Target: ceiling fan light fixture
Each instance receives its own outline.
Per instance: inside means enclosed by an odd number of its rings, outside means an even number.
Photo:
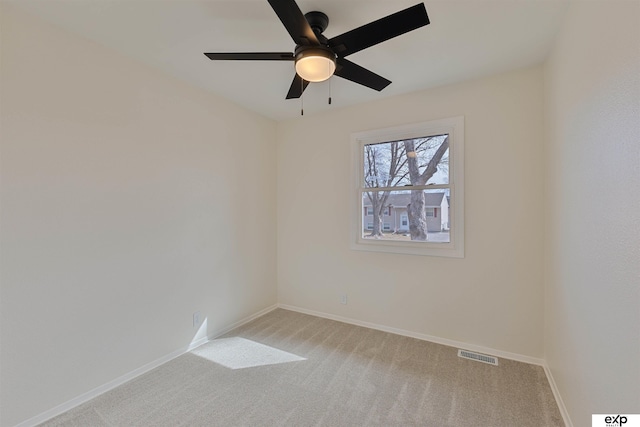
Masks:
[[[321,82],[326,80],[334,74],[336,67],[336,58],[334,53],[328,49],[315,47],[303,49],[296,53],[295,62],[295,69],[297,74],[303,79],[309,82]]]

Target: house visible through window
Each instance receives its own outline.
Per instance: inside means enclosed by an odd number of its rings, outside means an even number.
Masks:
[[[356,249],[430,255],[463,257],[463,119],[459,117],[420,124],[360,133],[353,135],[353,152],[357,186],[354,203],[354,212],[361,212],[353,221],[355,232],[352,248]]]

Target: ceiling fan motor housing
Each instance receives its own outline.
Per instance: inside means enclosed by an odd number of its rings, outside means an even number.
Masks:
[[[335,63],[336,57],[335,53],[328,47],[322,46],[302,46],[298,45],[295,49],[294,56],[296,61],[304,57],[313,56],[320,56],[325,57],[331,60]]]

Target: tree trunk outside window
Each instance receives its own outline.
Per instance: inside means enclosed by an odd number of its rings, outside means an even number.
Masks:
[[[407,207],[410,234],[411,240],[423,241],[427,241],[427,222],[426,220],[424,190],[411,190],[411,196],[410,203]],[[419,169],[421,165],[418,164],[418,157],[407,154],[407,163],[411,185],[425,185],[428,181],[437,171],[437,167],[448,148],[449,144],[449,137],[447,136],[437,150],[426,166],[425,170],[421,174]],[[405,153],[415,153],[415,140],[404,140]]]

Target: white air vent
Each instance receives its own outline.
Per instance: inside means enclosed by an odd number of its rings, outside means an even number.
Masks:
[[[498,366],[498,359],[495,357],[459,349],[458,352],[458,356],[466,359],[473,360],[493,365]]]

